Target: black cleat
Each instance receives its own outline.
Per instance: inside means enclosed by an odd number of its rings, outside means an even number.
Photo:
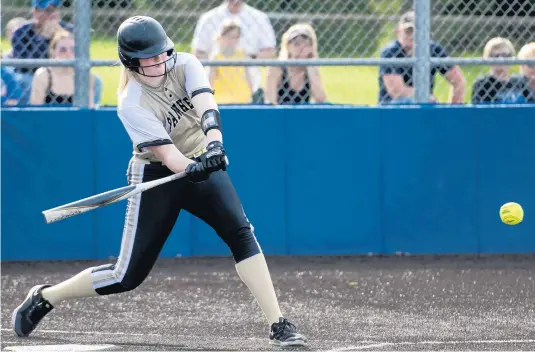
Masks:
[[[303,346],[307,345],[307,341],[306,337],[298,333],[297,332],[295,325],[290,322],[286,319],[281,317],[278,323],[272,323],[269,339],[270,337],[270,344],[278,345],[283,347],[286,346]]]
[[[27,337],[36,327],[44,316],[54,308],[49,302],[42,297],[41,290],[52,285],[37,285],[30,290],[26,298],[21,305],[16,308],[13,313],[12,318],[13,329],[17,336],[22,337]]]

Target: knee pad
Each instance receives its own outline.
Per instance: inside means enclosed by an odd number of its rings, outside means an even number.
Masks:
[[[242,228],[236,233],[232,236],[232,240],[226,241],[232,253],[236,263],[240,262],[261,252],[260,247],[254,235],[249,227],[245,228]]]

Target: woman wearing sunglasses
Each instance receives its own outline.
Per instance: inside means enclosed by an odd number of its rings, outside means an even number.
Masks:
[[[70,66],[57,66],[55,67],[41,67],[35,73],[33,78],[30,102],[33,105],[54,105],[69,106],[73,103],[75,87],[75,77],[74,68]],[[53,59],[63,59],[65,60],[74,59],[74,39],[71,33],[60,28],[54,35],[51,40],[49,47],[49,57]],[[94,77],[90,74],[90,107],[93,108]]]
[[[477,79],[473,85],[471,103],[518,103],[522,101],[522,92],[518,89],[519,83],[517,78],[511,77],[510,70],[511,65],[501,65],[491,65],[489,73]],[[497,37],[488,41],[484,48],[483,58],[513,58],[515,55],[515,50],[513,45],[508,39]]]

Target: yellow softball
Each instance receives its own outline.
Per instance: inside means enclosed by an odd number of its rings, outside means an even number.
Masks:
[[[508,202],[500,207],[500,215],[502,222],[508,225],[514,225],[518,224],[523,221],[524,212],[522,207],[518,203],[512,202]]]

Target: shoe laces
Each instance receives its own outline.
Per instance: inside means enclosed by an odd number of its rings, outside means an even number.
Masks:
[[[283,319],[282,321],[277,324],[276,323],[276,328],[275,333],[278,334],[282,333],[286,328],[290,328],[292,331],[296,331],[296,329],[295,325],[290,322],[286,319]]]

